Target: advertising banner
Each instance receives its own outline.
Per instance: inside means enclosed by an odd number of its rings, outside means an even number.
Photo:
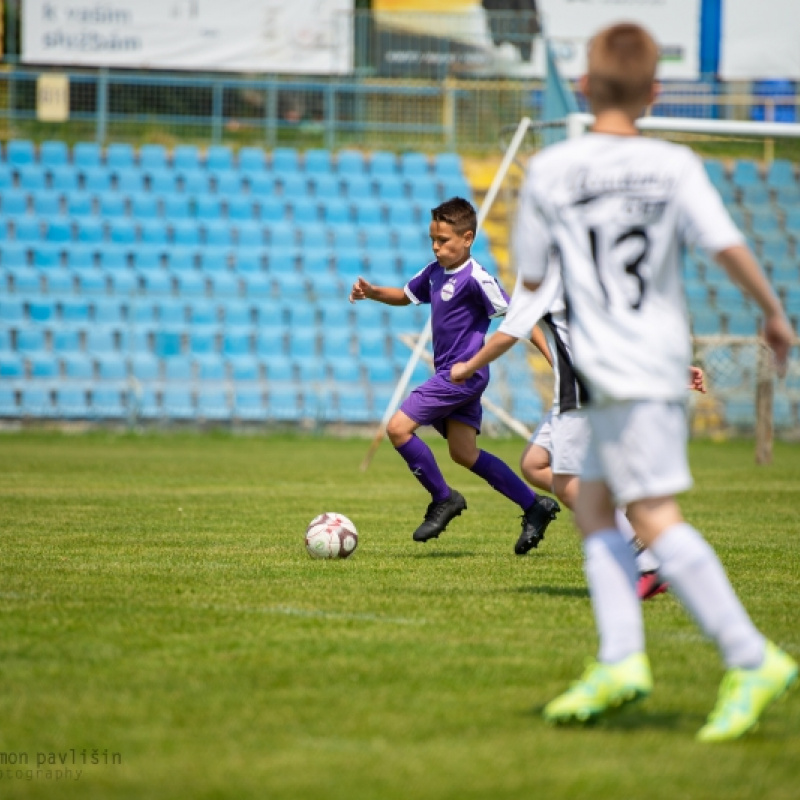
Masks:
[[[543,77],[545,73],[545,54],[539,33],[542,25],[552,42],[562,75],[577,79],[585,70],[585,50],[587,41],[599,28],[621,20],[638,22],[652,32],[661,47],[662,59],[659,74],[662,79],[696,79],[699,74],[699,42],[700,0],[373,0],[377,41],[378,71],[383,74],[428,75],[504,75],[512,77]]]
[[[353,0],[227,0],[112,0],[100,4],[86,0],[26,0],[22,5],[22,60],[27,63],[141,68],[318,74],[339,74],[351,72],[353,64]]]
[[[725,0],[722,22],[720,77],[726,80],[784,79],[800,80],[800,4],[795,0]]]

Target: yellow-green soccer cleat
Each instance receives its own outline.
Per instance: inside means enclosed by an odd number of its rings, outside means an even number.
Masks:
[[[709,716],[706,725],[698,731],[697,739],[704,742],[720,742],[736,739],[755,727],[762,713],[768,705],[783,695],[798,678],[798,664],[788,655],[771,642],[767,642],[764,661],[760,667],[752,669],[733,668],[727,671],[720,686],[716,706]]]
[[[611,710],[647,697],[652,692],[652,677],[648,659],[645,653],[636,653],[615,664],[593,663],[588,666],[580,680],[576,682],[565,692],[553,700],[544,708],[543,715],[548,722],[557,723],[579,722],[584,723],[592,720]]]

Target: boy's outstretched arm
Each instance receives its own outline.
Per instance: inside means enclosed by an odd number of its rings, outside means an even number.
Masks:
[[[764,338],[774,353],[779,375],[785,374],[788,354],[794,339],[794,333],[787,319],[780,302],[750,250],[744,245],[736,245],[716,253],[715,257],[735,283],[758,304],[764,314]]]
[[[466,362],[460,362],[453,365],[450,372],[450,379],[452,383],[462,383],[474,375],[477,370],[495,360],[506,352],[517,342],[517,338],[501,332],[497,331],[473,357]]]
[[[402,288],[376,286],[370,283],[361,277],[358,277],[351,289],[349,297],[349,301],[353,303],[360,300],[369,299],[389,305],[396,306],[402,306],[409,305],[411,301]]]

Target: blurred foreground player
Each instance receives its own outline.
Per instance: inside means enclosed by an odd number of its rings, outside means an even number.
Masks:
[[[439,536],[451,520],[467,508],[465,499],[459,492],[448,486],[430,449],[415,433],[421,425],[431,425],[447,440],[451,458],[485,480],[495,489],[520,507],[523,513],[521,536],[537,544],[560,508],[553,498],[537,496],[511,468],[495,456],[476,447],[482,419],[481,397],[490,379],[487,367],[460,386],[449,381],[450,366],[457,361],[468,359],[480,349],[492,318],[505,314],[509,299],[496,280],[470,256],[477,228],[476,213],[471,204],[462,198],[452,198],[433,209],[429,232],[435,259],[409,281],[404,288],[374,286],[359,276],[350,293],[351,302],[369,299],[395,306],[426,303],[431,305],[432,337],[435,374],[411,392],[388,423],[387,435],[414,475],[432,497],[423,521],[413,535],[414,540],[423,542]]]
[[[600,642],[598,658],[568,690],[545,706],[544,716],[550,722],[585,722],[652,692],[633,555],[615,524],[615,508],[624,505],[637,535],[658,560],[660,572],[704,632],[717,644],[727,668],[714,710],[696,736],[707,743],[735,739],[756,725],[763,710],[797,680],[798,664],[757,630],[737,597],[713,549],[682,516],[674,496],[692,486],[686,451],[685,379],[692,349],[678,260],[683,245],[696,245],[709,252],[763,311],[765,339],[783,371],[793,334],[779,302],[709,181],[699,159],[686,147],[638,136],[634,121],[654,101],[658,47],[650,35],[636,24],[619,24],[603,30],[589,42],[587,74],[580,85],[596,118],[590,134],[546,149],[531,160],[521,193],[519,222],[531,236],[552,239],[560,256],[575,366],[588,389],[591,436],[574,512],[584,539],[585,568]],[[529,258],[519,265],[526,287],[536,291],[546,274],[546,260]]]

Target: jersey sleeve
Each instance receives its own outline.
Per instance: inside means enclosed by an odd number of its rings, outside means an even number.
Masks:
[[[522,276],[518,276],[507,313],[499,328],[500,332],[518,339],[526,339],[530,337],[533,327],[549,312],[560,297],[561,289],[561,281],[559,268],[556,262],[551,259],[545,278],[540,287],[534,293],[524,288]]]
[[[431,265],[428,265],[410,279],[403,289],[405,293],[414,305],[427,304],[431,303],[430,288],[430,275]]]
[[[688,153],[687,164],[676,187],[677,221],[678,230],[687,245],[699,247],[712,255],[730,247],[745,243],[744,236],[735,225],[725,207],[719,194],[711,183],[699,158],[692,153]]]
[[[483,305],[489,318],[494,318],[504,316],[508,310],[509,298],[496,279],[482,268],[473,270],[473,282],[478,294],[478,298]]]
[[[512,251],[517,270],[522,279],[529,282],[540,282],[544,280],[548,268],[550,245],[550,236],[542,211],[536,197],[535,172],[529,167],[521,192],[512,237]]]

